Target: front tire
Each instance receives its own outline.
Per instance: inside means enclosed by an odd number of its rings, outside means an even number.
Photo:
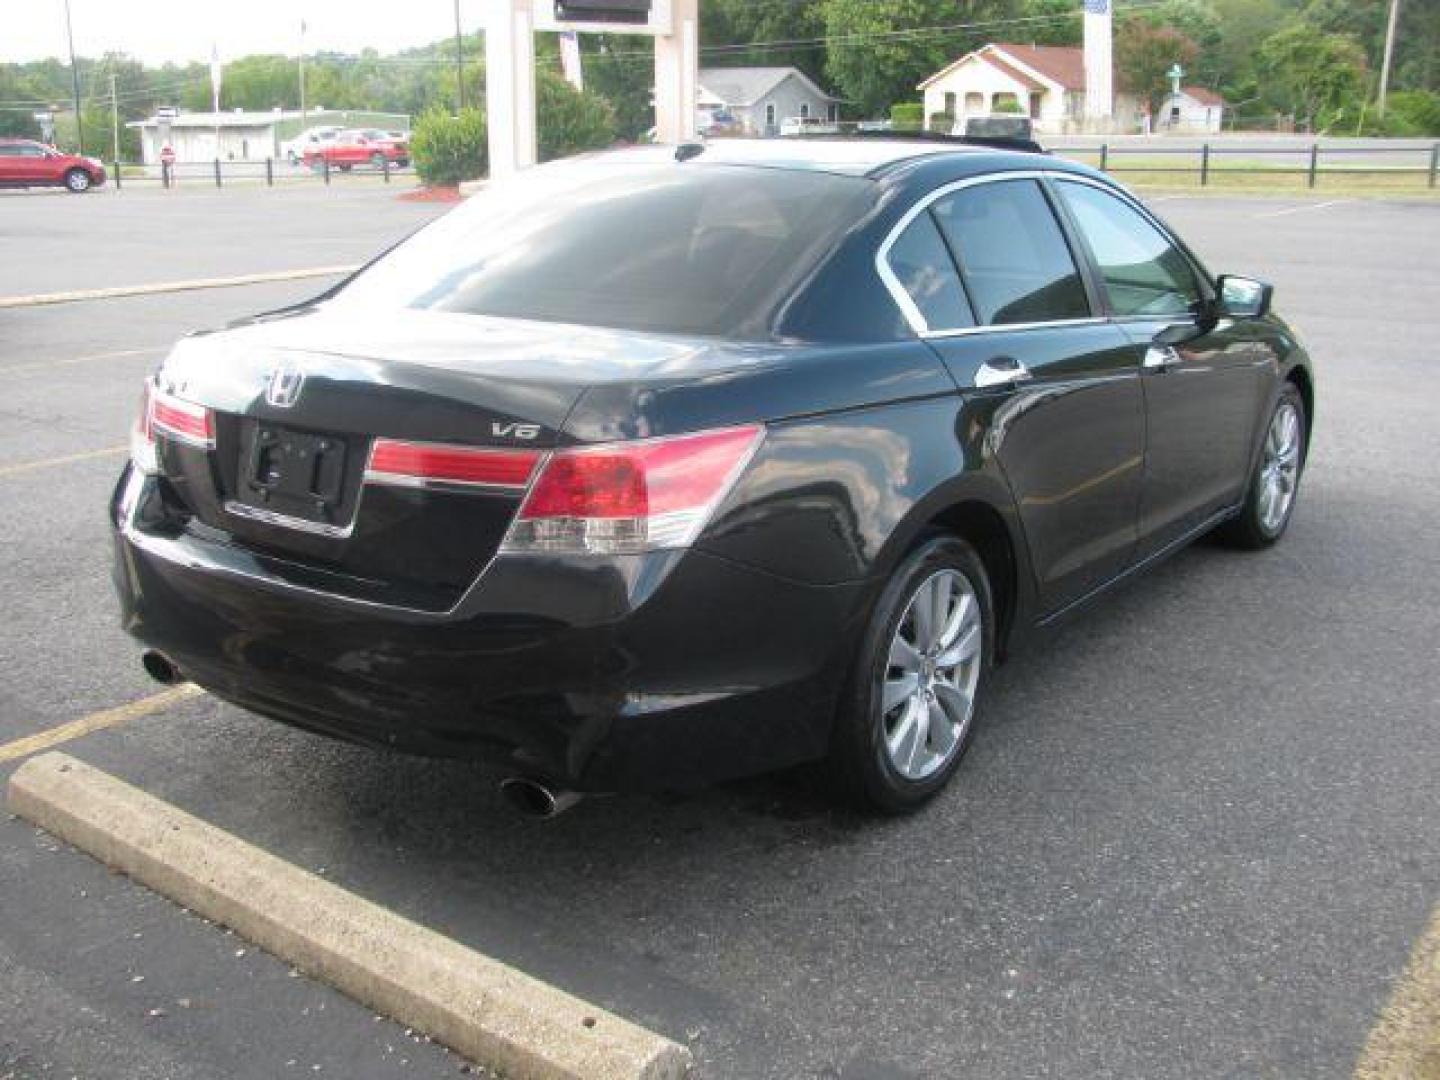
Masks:
[[[906,558],[883,590],[868,624],[851,681],[838,711],[828,764],[840,793],[866,810],[900,814],[919,808],[946,785],[969,747],[977,707],[988,679],[994,648],[993,594],[982,562],[970,544],[948,535],[928,540]]]
[[[85,170],[78,168],[73,168],[64,173],[64,185],[70,192],[78,194],[88,191],[92,185],[91,177]]]
[[[1244,549],[1256,550],[1271,546],[1284,535],[1292,515],[1305,462],[1307,421],[1303,398],[1295,384],[1286,382],[1270,415],[1260,456],[1247,489],[1246,499],[1239,514],[1220,528],[1219,535],[1222,540]]]

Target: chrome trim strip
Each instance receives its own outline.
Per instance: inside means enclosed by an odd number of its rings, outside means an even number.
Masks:
[[[529,477],[522,483],[508,484],[422,477],[366,469],[363,478],[363,483],[424,490],[440,490],[489,491],[511,493],[525,491],[529,485]]]
[[[1094,325],[1104,324],[1107,320],[1103,317],[1093,316],[1082,318],[1006,324],[994,324],[978,327],[959,328],[951,330],[926,331],[918,335],[923,339],[928,340],[941,339],[1017,331],[1015,332],[1060,327]]]
[[[346,526],[331,525],[307,520],[229,500],[222,505],[227,513],[263,524],[281,527],[334,539],[347,539],[353,534],[354,522]]]

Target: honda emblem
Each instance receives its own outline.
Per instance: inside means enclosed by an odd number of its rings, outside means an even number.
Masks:
[[[266,390],[265,397],[267,403],[276,408],[289,408],[294,406],[299,399],[304,381],[304,374],[292,365],[282,364],[271,373]]]

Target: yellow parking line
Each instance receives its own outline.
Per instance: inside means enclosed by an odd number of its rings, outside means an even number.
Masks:
[[[1440,906],[1437,906],[1413,953],[1410,962],[1368,1039],[1355,1073],[1356,1080],[1432,1080],[1440,1075]]]
[[[120,454],[128,450],[127,444],[52,458],[29,461],[6,466],[0,466],[0,477],[15,475],[45,468]]]
[[[43,294],[0,296],[0,309],[36,306],[135,296],[155,295],[191,290],[221,288],[322,277],[337,276],[351,273],[359,267],[356,263],[239,275],[219,278],[204,278]]]
[[[47,750],[88,734],[115,726],[161,710],[202,693],[199,687],[192,684],[184,684],[127,704],[98,712],[0,746],[0,764]]]

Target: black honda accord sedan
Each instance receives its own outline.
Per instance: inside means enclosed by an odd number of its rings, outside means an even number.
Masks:
[[[1292,515],[1315,409],[1307,354],[1253,279],[1211,275],[1172,231],[1102,174],[1046,155],[966,145],[864,140],[733,141],[681,149],[639,148],[544,166],[476,196],[312,302],[183,339],[148,382],[132,455],[111,504],[122,617],[158,678],[189,678],[224,700],[318,733],[421,753],[499,759],[544,802],[572,792],[678,788],[823,759],[844,793],[877,810],[916,808],[950,780],[971,738],[991,668],[1044,626],[1193,539],[1216,530],[1245,548],[1275,543]]]

